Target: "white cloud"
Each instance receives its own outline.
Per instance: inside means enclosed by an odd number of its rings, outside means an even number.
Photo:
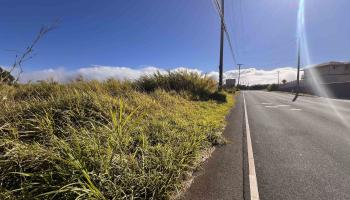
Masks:
[[[143,75],[147,75],[155,73],[158,71],[162,71],[164,70],[160,69],[153,67],[148,67],[140,69],[134,69],[126,67],[122,67],[100,66],[92,66],[94,67],[82,68],[78,69],[76,73],[83,76],[85,78],[89,80],[104,80],[110,78],[114,78],[122,80],[128,79],[129,80],[134,80],[138,78]]]
[[[201,70],[197,69],[183,67],[180,67],[170,70],[171,72],[184,71],[190,72],[193,73],[203,74],[203,72]]]
[[[294,68],[289,67],[285,67],[283,68],[279,68],[271,70],[261,70],[254,68],[242,69],[241,72],[241,83],[244,84],[266,84],[277,83],[278,79],[278,72],[280,72],[280,82],[284,79],[288,81],[291,81],[296,79],[297,70]],[[232,70],[224,73],[224,78],[237,78],[238,76],[238,70]]]
[[[68,72],[63,68],[59,68],[55,69],[48,69],[37,71],[30,72],[26,73],[23,73],[20,79],[21,82],[37,81],[42,80],[46,80],[51,79],[60,82],[65,82],[69,80],[74,77],[74,74],[72,74]]]
[[[63,68],[49,69],[24,73],[21,79],[21,82],[44,80],[52,79],[59,82],[66,82],[72,80],[78,76],[82,76],[88,80],[105,80],[109,78],[114,78],[122,80],[134,80],[138,78],[143,75],[149,75],[154,73],[158,71],[161,73],[165,73],[167,70],[161,68],[153,67],[152,66],[139,69],[135,69],[126,67],[100,66],[96,66],[86,67],[71,71],[67,70]],[[296,69],[287,67],[270,70],[260,70],[255,68],[241,69],[241,83],[246,84],[249,82],[250,85],[255,84],[277,83],[277,72],[280,71],[280,80],[286,79],[287,81],[291,81],[296,79]],[[218,72],[212,71],[214,72],[205,73],[199,69],[183,67],[179,67],[169,70],[172,71],[177,71],[186,70],[192,72],[203,74],[218,80]],[[224,79],[231,78],[237,78],[238,74],[238,70],[233,70],[224,72]]]
[[[100,81],[112,78],[123,80],[134,80],[138,78],[143,75],[147,75],[152,74],[158,71],[164,73],[165,71],[161,69],[154,67],[147,67],[140,69],[134,69],[126,67],[99,66],[88,67],[80,68],[76,70],[70,71],[63,68],[52,69],[48,69],[26,73],[23,74],[20,80],[25,83],[31,81],[35,82],[35,81],[52,79],[52,80],[60,82],[67,82],[76,78],[80,76],[87,80],[98,80]]]

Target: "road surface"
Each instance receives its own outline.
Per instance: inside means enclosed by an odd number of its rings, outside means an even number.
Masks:
[[[309,200],[350,199],[350,101],[336,100],[331,100],[323,98],[311,97],[300,97],[296,103],[291,102],[293,96],[289,94],[274,92],[252,91],[248,91],[244,93],[246,101],[256,170],[260,199],[269,200],[289,200],[304,199]]]
[[[238,97],[236,106],[229,117],[224,136],[231,141],[228,145],[217,149],[209,160],[204,164],[203,169],[195,179],[191,187],[184,195],[184,199],[231,200],[250,199],[250,191],[249,160],[247,154],[247,128],[245,119],[244,100],[245,98],[254,159],[258,191],[261,200],[267,200],[329,200],[333,199],[340,200],[350,199],[350,100],[334,100],[316,97],[303,96],[293,103],[293,95],[279,92],[245,91]]]

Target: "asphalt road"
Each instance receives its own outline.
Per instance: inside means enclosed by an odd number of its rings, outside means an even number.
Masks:
[[[295,200],[299,199],[312,200],[350,199],[350,101],[336,100],[314,97],[300,97],[297,102],[293,103],[292,101],[293,96],[289,94],[274,92],[252,91],[244,92],[247,105],[247,109],[251,134],[260,199],[267,200]]]
[[[247,128],[245,122],[244,97],[245,97],[251,137],[259,195],[261,200],[333,200],[350,200],[350,100],[336,100],[307,96],[302,96],[295,102],[291,102],[294,96],[286,93],[255,91],[245,91],[239,96],[235,107],[227,118],[228,124],[224,133],[225,137],[230,141],[227,145],[217,148],[211,157],[197,173],[192,185],[182,197],[186,200],[233,200],[250,199],[249,166],[247,157]]]

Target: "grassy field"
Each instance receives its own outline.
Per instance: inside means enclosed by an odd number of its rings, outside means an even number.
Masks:
[[[207,149],[224,142],[221,133],[225,123],[225,116],[235,102],[231,94],[225,98],[225,94],[215,92],[216,83],[210,79],[187,73],[170,73],[165,75],[158,74],[140,79],[133,83],[110,80],[103,82],[77,82],[65,84],[48,83],[17,85],[12,86],[0,85],[0,199],[167,199],[182,189],[183,183],[200,164],[202,153]]]

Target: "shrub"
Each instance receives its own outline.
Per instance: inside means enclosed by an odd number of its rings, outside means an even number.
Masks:
[[[225,86],[224,91],[230,94],[235,94],[238,90],[239,92],[239,88],[233,87],[226,87]]]
[[[0,67],[0,84],[11,84],[15,82],[15,78],[11,75],[11,73],[5,70]]]
[[[279,88],[280,87],[276,84],[270,84],[267,88],[268,91],[277,91]]]
[[[217,91],[215,92],[211,94],[210,93],[209,99],[211,99],[215,100],[219,102],[227,102],[227,97],[226,93]]]

